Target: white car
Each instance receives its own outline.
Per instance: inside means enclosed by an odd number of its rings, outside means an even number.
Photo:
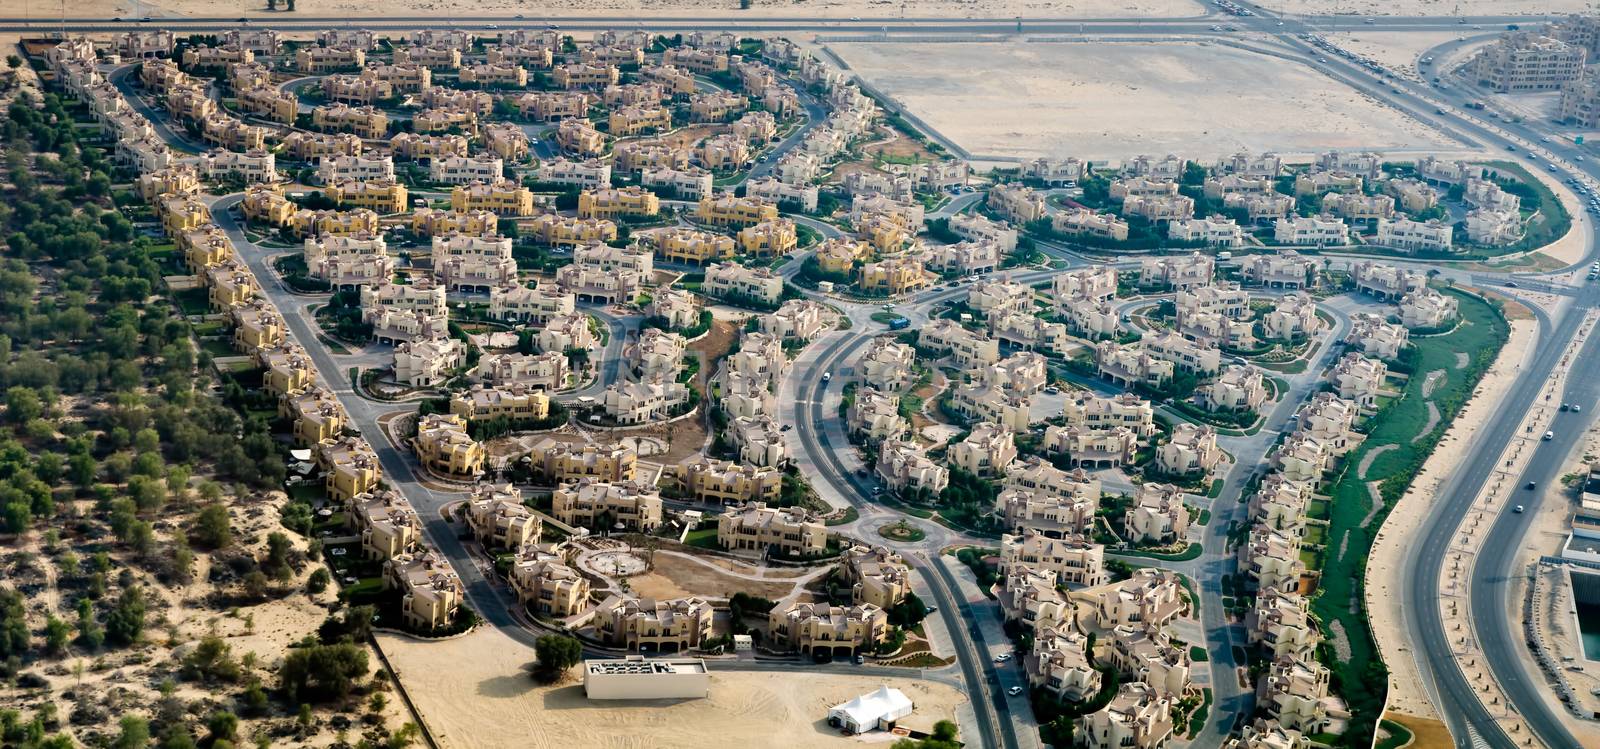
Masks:
[[[1008,695],[1013,696],[1018,696],[1022,694],[1024,690],[1022,686],[1011,686],[1007,691]]]
[[[1000,653],[993,658],[996,663],[1004,663],[1010,660],[1012,656],[1008,653]]]

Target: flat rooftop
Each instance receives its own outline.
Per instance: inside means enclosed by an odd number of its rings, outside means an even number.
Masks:
[[[590,674],[615,675],[687,674],[706,673],[705,662],[701,659],[647,659],[640,657],[630,657],[623,659],[591,660],[584,661],[586,672]]]

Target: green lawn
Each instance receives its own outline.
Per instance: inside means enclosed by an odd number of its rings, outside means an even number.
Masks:
[[[1349,661],[1332,661],[1334,648],[1324,649],[1338,689],[1351,706],[1353,718],[1341,746],[1369,746],[1384,702],[1385,668],[1377,656],[1361,603],[1360,589],[1366,558],[1388,508],[1381,509],[1371,522],[1361,527],[1373,507],[1364,481],[1356,477],[1354,469],[1369,452],[1386,445],[1394,446],[1373,460],[1366,479],[1379,481],[1386,506],[1399,498],[1507,338],[1509,328],[1501,314],[1483,300],[1450,289],[1445,292],[1457,297],[1466,323],[1447,335],[1416,339],[1419,373],[1441,368],[1453,373],[1431,395],[1443,418],[1430,432],[1415,442],[1411,441],[1428,421],[1427,400],[1421,395],[1422,377],[1408,381],[1400,397],[1371,419],[1368,439],[1344,459],[1345,469],[1331,486],[1325,560],[1313,611],[1330,627],[1337,620],[1348,637]],[[1455,369],[1457,351],[1473,358],[1465,372]]]
[[[693,547],[717,550],[721,548],[717,540],[717,530],[713,528],[689,531],[685,538],[685,543]]]

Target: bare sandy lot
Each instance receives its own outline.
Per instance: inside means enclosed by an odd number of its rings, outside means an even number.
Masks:
[[[1447,139],[1434,131],[1300,66],[1231,48],[1198,44],[836,44],[831,48],[868,80],[981,160],[985,156],[1019,158],[1050,154],[1117,160],[1142,153],[1179,153],[1192,158],[1216,158],[1240,151],[1273,150],[1287,154],[1351,148],[1421,151],[1448,147]]]
[[[381,645],[430,726],[445,747],[513,746],[528,749],[567,749],[578,746],[617,749],[700,749],[708,745],[748,748],[859,746],[861,741],[841,737],[824,723],[826,708],[886,684],[902,691],[915,702],[916,712],[903,724],[927,731],[937,719],[954,719],[956,706],[967,700],[957,689],[940,683],[905,679],[880,679],[837,674],[721,671],[713,664],[710,698],[701,700],[612,703],[587,701],[575,675],[562,685],[542,688],[530,679],[525,669],[534,661],[532,652],[494,629],[485,629],[451,641],[427,642],[380,634]]]
[[[1577,13],[1586,10],[1588,4],[1581,0],[1283,0],[1266,4],[1271,10],[1294,14],[1327,15],[1334,14],[1368,16],[1388,15],[1403,16],[1486,15],[1538,15]]]
[[[1417,59],[1425,51],[1439,45],[1455,40],[1460,34],[1452,32],[1358,32],[1351,34],[1329,34],[1330,40],[1341,47],[1375,60],[1389,69],[1415,75]]]
[[[436,0],[399,0],[382,4],[344,0],[301,0],[297,5],[296,16],[352,18],[435,14],[443,19],[524,14],[530,20],[576,16],[616,16],[620,22],[643,18],[722,17],[731,19],[784,17],[845,19],[852,18],[944,17],[1010,18],[1018,15],[1031,18],[1162,17],[1200,16],[1202,7],[1191,0],[983,0],[922,0],[902,6],[888,0],[753,0],[749,9],[740,10],[738,0],[555,0],[537,5],[513,0],[482,0],[467,5]],[[271,16],[263,11],[265,3],[250,3],[248,9],[238,3],[215,0],[166,0],[139,4],[137,13],[132,0],[90,0],[69,6],[69,17],[200,16],[204,17]],[[0,10],[6,17],[58,17],[57,5],[36,0],[3,0]]]

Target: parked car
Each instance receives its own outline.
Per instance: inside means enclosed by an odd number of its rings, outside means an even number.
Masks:
[[[1008,695],[1013,696],[1018,696],[1022,694],[1024,690],[1022,686],[1011,686],[1007,691]]]

